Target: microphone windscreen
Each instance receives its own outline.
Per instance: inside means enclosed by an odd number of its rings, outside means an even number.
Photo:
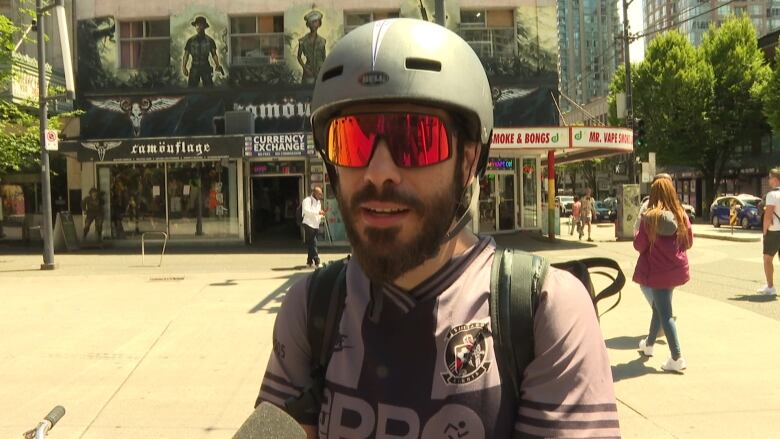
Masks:
[[[306,433],[296,420],[275,405],[263,401],[255,410],[239,429],[233,437],[233,439],[306,439]]]

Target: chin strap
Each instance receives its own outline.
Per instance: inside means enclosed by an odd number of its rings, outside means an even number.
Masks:
[[[441,243],[443,244],[455,237],[468,223],[472,219],[471,212],[467,210],[459,219],[455,225],[443,238]]]

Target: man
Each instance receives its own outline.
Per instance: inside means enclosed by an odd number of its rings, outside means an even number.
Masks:
[[[578,233],[580,241],[583,235],[582,228],[582,223],[580,218],[581,214],[581,202],[579,196],[575,195],[573,199],[572,212],[570,220],[570,235],[573,235],[575,227]]]
[[[303,37],[299,39],[299,46],[297,55],[297,59],[303,70],[301,82],[305,84],[313,84],[322,65],[325,59],[326,53],[326,39],[318,35],[318,30],[321,26],[322,22],[322,13],[318,11],[310,11],[304,18],[306,25],[310,32]],[[303,58],[305,56],[305,63]]]
[[[95,230],[98,240],[102,240],[102,230],[104,214],[103,211],[103,201],[100,197],[97,188],[91,188],[87,197],[84,198],[82,202],[82,208],[84,215],[83,239],[86,240],[90,228],[93,222],[95,223]]]
[[[188,77],[188,87],[197,87],[202,80],[203,85],[208,87],[213,86],[213,72],[212,67],[209,61],[209,55],[214,59],[214,69],[224,76],[224,70],[220,64],[216,49],[216,44],[213,38],[205,34],[205,30],[210,26],[204,16],[199,16],[190,24],[195,27],[198,33],[187,40],[184,50],[182,62],[182,73]],[[187,67],[188,60],[191,55],[192,61],[190,68]]]
[[[317,247],[317,236],[322,219],[325,212],[321,206],[321,201],[323,197],[322,187],[315,186],[312,191],[310,196],[306,197],[302,202],[302,211],[305,242],[307,247],[308,253],[306,262],[308,267],[320,267],[321,265]]]
[[[324,159],[354,255],[347,264],[345,309],[338,324],[339,337],[325,375],[324,399],[319,414],[297,416],[310,438],[371,437],[402,437],[419,438],[620,437],[609,361],[590,298],[581,283],[569,274],[552,268],[546,275],[534,320],[535,356],[521,378],[521,401],[515,401],[511,383],[502,382],[493,346],[489,312],[491,265],[496,246],[491,237],[478,237],[465,227],[469,220],[470,186],[485,169],[493,124],[493,108],[489,83],[479,59],[467,43],[446,28],[420,20],[396,19],[371,22],[350,32],[337,43],[326,60],[313,90],[312,125],[316,147]],[[306,299],[308,278],[291,287],[276,318],[272,352],[258,399],[282,406],[312,382],[311,349],[307,338]]]
[[[591,224],[595,217],[595,202],[592,196],[592,192],[589,187],[581,201],[581,214],[580,218],[581,222],[581,227],[587,226],[587,236],[588,234],[587,242],[593,242],[591,235]]]
[[[773,258],[777,253],[780,258],[780,215],[780,183],[780,168],[773,168],[769,174],[769,184],[773,189],[767,193],[764,213],[763,226],[763,258],[765,278],[767,283],[764,287],[756,291],[760,294],[770,296],[776,296],[777,292],[774,286],[773,279],[774,270],[773,265]]]

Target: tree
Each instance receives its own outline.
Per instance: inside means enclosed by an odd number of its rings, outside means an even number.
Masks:
[[[40,149],[39,144],[39,129],[38,118],[34,113],[37,103],[21,106],[10,101],[0,100],[0,175],[21,170],[34,169],[39,162]],[[14,46],[21,36],[20,29],[16,26],[5,16],[0,16],[0,67],[0,89],[7,89],[13,79]],[[56,129],[60,128],[59,120],[56,116],[49,119],[49,128]]]
[[[775,132],[780,132],[780,62],[776,62],[774,69],[767,84],[764,94],[764,113],[769,124]]]
[[[634,114],[637,119],[643,119],[646,143],[636,152],[642,154],[655,150],[660,164],[671,163],[698,166],[698,159],[702,151],[710,147],[711,143],[708,138],[708,111],[712,102],[713,71],[692,45],[676,30],[656,37],[650,44],[644,61],[636,66],[633,85]]]
[[[727,165],[737,149],[759,149],[762,136],[768,132],[768,127],[762,111],[762,95],[771,74],[770,70],[758,45],[755,30],[749,18],[744,16],[740,18],[729,17],[719,29],[712,26],[705,34],[701,49],[706,62],[711,66],[714,74],[713,95],[710,112],[711,146],[704,151],[699,160],[701,164],[700,168],[705,178],[705,197],[713,199]]]

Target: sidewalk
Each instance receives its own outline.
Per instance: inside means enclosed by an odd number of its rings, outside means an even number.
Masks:
[[[51,435],[56,438],[229,438],[250,413],[271,347],[270,330],[282,299],[289,286],[308,272],[299,268],[303,253],[264,253],[236,251],[228,254],[178,254],[167,256],[163,268],[139,267],[140,255],[57,255],[61,268],[52,272],[38,272],[39,255],[0,255],[0,341],[0,437],[17,437],[58,403],[69,411]],[[645,359],[635,350],[649,323],[650,310],[637,286],[628,280],[621,304],[600,320],[612,364],[623,438],[776,438],[780,406],[780,343],[776,343],[780,322],[725,303],[677,290],[674,301],[683,352],[690,365],[684,375],[663,373],[659,367],[668,357],[668,349],[658,341],[655,358]],[[522,234],[499,237],[557,260],[588,256],[589,247],[626,244],[607,242],[612,230],[599,227],[594,230],[595,243],[560,240],[553,244]],[[633,263],[620,261],[630,280]],[[341,256],[335,253],[322,257],[327,261]]]
[[[762,240],[762,235],[761,230],[745,230],[738,226],[734,226],[733,230],[731,226],[723,226],[716,228],[709,224],[694,224],[693,227],[694,236],[703,238],[742,242],[758,242]]]

